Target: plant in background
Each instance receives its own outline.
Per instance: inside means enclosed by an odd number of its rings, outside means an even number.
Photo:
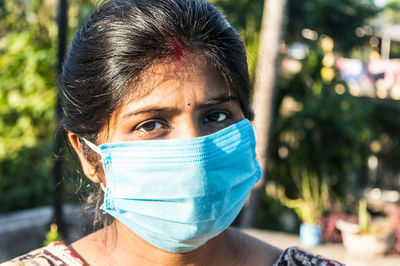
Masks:
[[[326,178],[322,178],[320,182],[318,177],[314,175],[310,175],[304,174],[301,178],[299,192],[299,198],[293,199],[288,198],[285,192],[283,187],[278,188],[277,192],[277,196],[280,202],[285,206],[295,211],[299,218],[302,222],[317,225],[320,219],[328,207],[329,205],[329,191],[328,182]]]
[[[358,210],[358,224],[360,233],[370,233],[374,231],[374,228],[371,223],[371,216],[368,211],[367,208],[367,204],[366,200],[361,200],[359,201]]]
[[[278,198],[283,205],[294,210],[302,222],[300,226],[300,240],[303,245],[310,247],[318,245],[322,242],[322,231],[319,224],[322,217],[329,205],[329,191],[328,182],[326,178],[319,179],[318,176],[310,174],[303,173],[300,179],[298,198],[296,199],[291,199],[287,197],[283,187],[278,188],[277,193]]]
[[[372,218],[367,208],[367,200],[363,199],[358,202],[358,222],[354,223],[343,220],[338,221],[336,224],[337,228],[341,231],[343,239],[343,244],[349,253],[356,256],[380,256],[389,251],[394,249],[396,239],[395,235],[397,220],[389,216],[381,216]]]
[[[53,223],[53,224],[50,225],[50,229],[46,234],[45,239],[43,243],[46,246],[51,243],[57,241],[61,242],[65,244],[65,241],[61,235],[59,234],[57,225]]]

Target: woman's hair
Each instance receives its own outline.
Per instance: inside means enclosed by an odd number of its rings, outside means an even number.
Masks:
[[[223,79],[230,90],[236,93],[239,98],[245,117],[251,120],[253,115],[250,105],[251,90],[244,46],[238,34],[229,24],[219,10],[210,3],[202,0],[113,0],[98,7],[83,27],[76,32],[60,77],[60,93],[62,100],[63,116],[61,128],[96,143],[100,131],[108,125],[113,112],[133,94],[140,89],[138,85],[143,73],[152,66],[166,60],[175,60],[186,53],[201,56]],[[84,153],[88,160],[94,163],[99,158],[82,143]],[[103,196],[100,191],[93,201],[97,207],[101,201]]]

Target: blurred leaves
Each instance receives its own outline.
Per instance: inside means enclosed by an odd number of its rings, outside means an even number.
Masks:
[[[357,27],[362,27],[371,18],[377,15],[381,10],[375,5],[373,0],[300,0],[288,0],[288,20],[286,32],[286,39],[289,43],[301,39],[301,35],[302,29],[307,28],[317,31],[318,34],[324,34],[333,38],[341,52],[346,54],[355,46],[363,44],[363,39],[355,37],[355,31]]]
[[[211,2],[221,9],[228,20],[240,35],[245,45],[248,59],[249,70],[251,78],[254,82],[254,75],[257,62],[257,56],[259,44],[261,22],[263,9],[264,0],[237,0],[233,1],[219,0],[211,0]]]
[[[51,203],[54,186],[52,176],[53,156],[52,152],[56,126],[54,109],[56,100],[56,70],[58,29],[56,20],[58,0],[14,0],[12,1],[0,1],[0,148],[0,212],[4,212]],[[73,33],[82,22],[87,19],[97,1],[84,0],[80,1],[69,1],[70,27]]]
[[[57,27],[54,21],[54,11],[51,6],[43,5],[41,1],[4,1],[1,6],[0,35],[0,201],[0,212],[12,210],[50,203],[52,182],[51,178],[52,160],[51,156],[52,142],[55,126],[54,115],[56,70],[55,72]]]
[[[279,89],[277,109],[271,146],[271,161],[269,169],[271,173],[271,179],[288,188],[293,187],[293,174],[304,168],[312,175],[316,175],[320,178],[329,178],[336,193],[343,196],[351,184],[349,178],[354,172],[359,172],[366,163],[366,151],[372,138],[372,129],[367,118],[372,115],[373,107],[362,99],[351,96],[348,92],[341,94],[336,93],[335,89],[338,85],[344,88],[346,84],[341,80],[336,70],[333,78],[328,81],[323,79],[323,61],[324,53],[319,44],[315,43],[306,58],[302,60],[302,67],[299,73],[291,77],[281,77],[278,85]],[[283,115],[283,110],[288,109],[284,102],[289,96],[302,107],[287,115]],[[288,189],[289,195],[296,196],[296,191]],[[282,150],[287,150],[283,154]]]

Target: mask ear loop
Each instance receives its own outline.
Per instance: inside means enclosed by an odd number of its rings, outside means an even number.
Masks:
[[[101,149],[96,145],[84,138],[82,138],[82,139],[92,150],[101,155]],[[104,193],[106,189],[103,183],[100,182],[100,186],[103,191]]]
[[[99,147],[91,142],[87,140],[84,138],[81,139],[92,149],[92,150],[101,155],[101,151]]]

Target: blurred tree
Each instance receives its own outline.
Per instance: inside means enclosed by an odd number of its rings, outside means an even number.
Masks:
[[[361,40],[355,34],[355,29],[367,23],[381,11],[370,1],[352,1],[348,0],[334,1],[298,1],[290,0],[289,5],[286,41],[288,47],[295,41],[307,44],[308,55],[301,61],[288,58],[286,63],[299,65],[301,70],[296,74],[282,75],[279,84],[279,93],[275,119],[272,158],[270,166],[271,175],[275,181],[284,185],[290,190],[296,177],[304,169],[314,172],[321,177],[330,176],[332,188],[342,197],[347,192],[372,184],[367,184],[368,172],[368,158],[375,154],[385,162],[386,166],[390,165],[392,171],[397,169],[394,157],[398,155],[400,141],[396,123],[392,118],[399,114],[399,104],[351,96],[346,85],[341,79],[338,71],[334,69],[334,61],[333,52],[337,55],[348,55],[351,49],[360,49]],[[325,52],[320,42],[324,35],[329,35],[335,41],[330,53]],[[307,41],[302,35],[303,28],[311,28],[322,38]],[[370,147],[375,140],[382,148],[378,155]],[[397,0],[395,4],[389,2],[390,10],[396,10]],[[389,144],[383,145],[382,137]],[[332,66],[326,67],[328,60]]]
[[[345,56],[355,46],[363,44],[363,39],[359,38],[355,35],[356,28],[363,26],[369,19],[374,17],[379,13],[380,9],[375,5],[373,0],[289,0],[288,9],[288,20],[286,34],[286,41],[290,43],[303,40],[302,35],[302,29],[307,28],[316,31],[319,35],[324,34],[329,36],[335,40],[336,50],[342,52]]]
[[[368,119],[374,108],[361,99],[350,96],[345,84],[336,73],[330,81],[324,80],[323,61],[324,53],[318,45],[309,52],[308,56],[302,61],[302,67],[300,72],[292,76],[281,77],[279,84],[278,106],[276,112],[272,145],[271,163],[269,169],[271,173],[271,179],[287,188],[289,193],[296,193],[289,188],[294,188],[294,183],[304,170],[320,177],[326,177],[330,178],[330,184],[336,193],[343,196],[348,189],[353,187],[350,179],[351,175],[358,173],[366,163],[369,144],[372,138],[372,128]]]
[[[376,129],[372,126],[370,118],[375,111],[375,107],[365,99],[355,98],[349,94],[347,86],[341,79],[338,72],[334,67],[334,54],[347,56],[354,49],[358,49],[359,45],[363,45],[364,40],[356,36],[355,29],[364,25],[379,13],[380,9],[375,6],[373,0],[341,0],[337,1],[323,0],[312,1],[308,0],[301,1],[289,0],[287,27],[285,42],[289,50],[291,44],[296,42],[306,44],[301,47],[306,55],[304,59],[296,60],[289,57],[286,61],[287,65],[300,66],[300,71],[296,74],[288,74],[281,76],[277,104],[272,145],[272,157],[270,166],[271,176],[274,181],[285,186],[292,195],[296,196],[291,189],[303,170],[313,173],[320,177],[329,177],[332,188],[335,192],[343,197],[348,190],[355,188],[360,183],[353,177],[358,175],[366,177],[367,160],[370,153],[369,145],[374,137]],[[324,36],[330,36],[334,41],[330,51],[324,51],[320,41],[325,40]],[[313,38],[304,38],[304,29],[308,29],[314,32]]]
[[[53,163],[52,146],[56,127],[54,111],[56,92],[56,72],[57,26],[56,22],[57,0],[35,0],[27,1],[23,0],[7,1],[0,0],[0,165],[0,212],[4,212],[46,204],[50,204],[52,200],[52,192],[54,188],[51,171]],[[70,0],[70,14],[73,18],[69,25],[72,33],[89,15],[98,1],[82,0]]]

